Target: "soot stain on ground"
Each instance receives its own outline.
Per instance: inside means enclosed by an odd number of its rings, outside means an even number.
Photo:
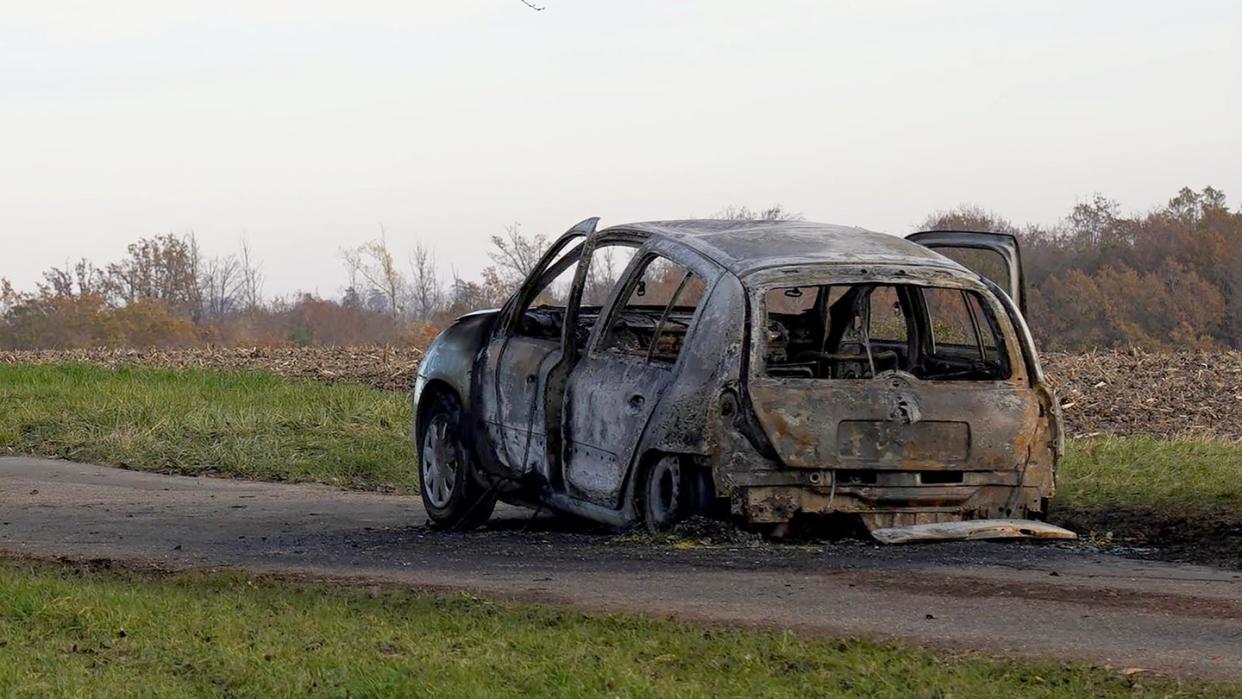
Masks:
[[[635,569],[673,566],[828,573],[860,569],[895,570],[931,564],[951,566],[997,564],[1031,567],[1051,564],[1060,556],[1097,552],[1099,548],[1078,543],[1021,541],[993,542],[953,542],[890,547],[865,538],[804,536],[775,541],[723,522],[693,521],[667,534],[653,535],[636,531],[616,531],[568,517],[542,515],[532,519],[499,519],[473,531],[445,531],[424,525],[356,530],[319,535],[285,535],[271,538],[261,547],[280,556],[303,557],[327,555],[358,563],[404,561],[414,565],[418,563],[486,560],[518,566],[563,566],[603,569]]]

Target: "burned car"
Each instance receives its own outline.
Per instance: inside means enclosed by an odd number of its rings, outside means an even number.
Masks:
[[[420,461],[421,492],[430,519],[443,526],[466,527],[486,520],[497,500],[566,512],[618,526],[642,523],[656,532],[691,514],[717,514],[779,529],[798,518],[827,514],[856,516],[869,529],[1007,518],[1040,520],[1049,507],[1062,440],[1058,406],[1045,380],[1023,314],[1022,269],[1017,241],[1009,235],[953,231],[920,232],[905,239],[857,228],[802,222],[692,220],[631,224],[596,230],[596,219],[587,219],[557,240],[502,309],[466,314],[431,344],[416,376],[413,433]]]

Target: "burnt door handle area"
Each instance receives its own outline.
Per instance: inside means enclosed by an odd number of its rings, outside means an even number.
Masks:
[[[629,397],[627,401],[628,407],[634,410],[640,409],[645,403],[645,397],[638,394],[636,394]]]
[[[533,384],[535,383],[537,378],[536,376],[532,374],[533,375],[527,375],[525,378],[526,383],[529,384]]]

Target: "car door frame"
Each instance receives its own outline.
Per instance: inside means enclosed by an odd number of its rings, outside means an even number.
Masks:
[[[519,381],[516,377],[501,376],[505,356],[516,336],[522,314],[533,301],[536,294],[562,270],[560,263],[574,253],[574,245],[578,246],[577,258],[567,264],[577,264],[585,251],[587,243],[596,232],[598,217],[592,217],[579,222],[557,238],[536,264],[525,280],[500,310],[497,321],[479,358],[477,387],[479,392],[479,418],[492,446],[491,452],[496,458],[498,468],[506,471],[508,476],[529,477],[539,468],[527,468],[528,452],[521,463],[513,463],[507,452],[506,440],[511,436],[505,420],[509,408],[502,391],[504,381]],[[531,433],[539,413],[537,407],[542,401],[543,388],[552,367],[564,360],[561,356],[545,369],[543,360],[535,373],[521,378],[522,382],[531,384],[527,409],[530,413],[526,432]],[[567,302],[560,343],[549,352],[565,354],[566,328],[570,327],[571,305]],[[526,434],[528,443],[534,434]],[[540,445],[541,450],[546,451],[546,445]]]
[[[945,248],[984,250],[996,253],[1002,258],[1009,274],[1009,288],[1004,290],[1015,302],[1024,316],[1027,312],[1025,281],[1019,241],[1013,234],[992,232],[953,230],[952,229],[922,231],[908,235],[906,239],[933,250]]]
[[[682,365],[689,354],[685,347],[695,341],[702,315],[721,272],[718,266],[683,246],[657,239],[639,249],[611,293],[606,310],[595,325],[583,356],[575,363],[566,379],[580,375],[584,362],[616,362],[640,373],[654,371],[661,379],[653,396],[643,398],[642,415],[635,434],[623,445],[625,453],[615,453],[616,489],[602,497],[591,497],[586,493],[572,493],[567,479],[562,476],[566,494],[595,507],[616,511],[624,508],[623,497],[648,439],[651,422],[660,413],[662,400],[682,372]],[[653,362],[651,352],[644,358],[612,352],[603,346],[613,323],[652,260],[663,258],[693,273],[703,282],[702,296],[690,321],[681,351],[672,363]],[[570,396],[567,391],[564,396],[563,432],[570,434],[579,417],[574,414]],[[568,465],[568,453],[561,463],[562,470]],[[571,448],[567,440],[564,448]]]
[[[546,484],[552,492],[564,493],[563,465],[564,466],[562,433],[564,424],[563,417],[565,391],[568,377],[579,360],[581,351],[574,339],[585,285],[596,250],[603,246],[625,244],[636,248],[635,260],[641,255],[647,235],[622,229],[591,232],[583,241],[570,294],[566,302],[566,310],[562,332],[560,359],[552,365],[541,383],[540,395],[543,403],[546,453]],[[617,293],[633,264],[632,260],[620,279],[610,292],[583,347],[590,348],[595,341],[602,321],[616,302]]]

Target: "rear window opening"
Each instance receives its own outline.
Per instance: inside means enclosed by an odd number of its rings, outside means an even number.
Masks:
[[[1010,379],[1011,369],[1003,333],[989,303],[977,291],[916,285],[863,283],[770,288],[765,294],[767,344],[764,369],[768,376],[815,379],[868,379],[886,371],[901,370],[924,380],[949,381],[993,381]]]

